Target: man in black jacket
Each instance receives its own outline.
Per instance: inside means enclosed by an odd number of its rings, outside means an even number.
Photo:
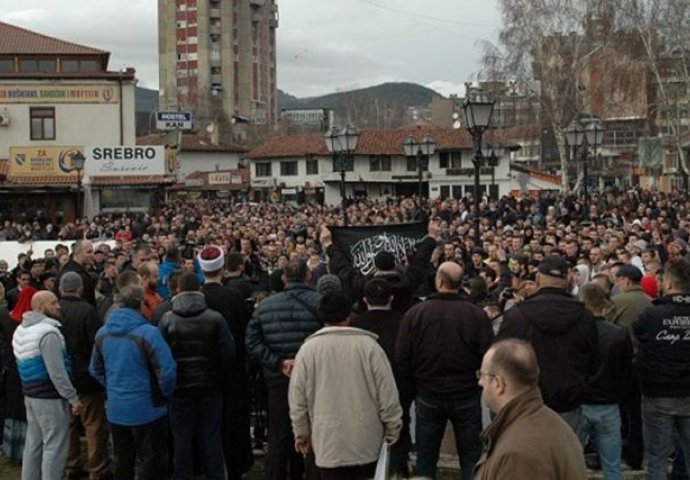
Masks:
[[[68,478],[81,478],[82,470],[82,461],[80,435],[80,424],[84,426],[88,456],[89,479],[106,479],[110,474],[110,463],[108,451],[109,429],[105,409],[105,393],[103,387],[89,375],[88,368],[97,330],[101,325],[99,316],[95,308],[82,298],[83,284],[81,276],[76,272],[65,272],[60,279],[59,288],[61,297],[60,304],[62,315],[62,329],[72,367],[73,382],[83,406],[80,416],[72,416],[70,422],[70,439],[66,470]]]
[[[668,262],[663,278],[663,297],[653,301],[653,306],[644,311],[633,325],[633,331],[639,343],[637,366],[642,393],[642,412],[647,478],[653,480],[666,478],[667,461],[674,449],[674,430],[678,430],[680,442],[686,458],[690,458],[690,261],[680,258]]]
[[[586,307],[594,315],[598,333],[599,347],[599,368],[595,375],[590,379],[588,389],[584,397],[582,411],[583,420],[580,435],[583,445],[591,439],[598,452],[603,473],[605,478],[617,478],[622,475],[621,462],[622,443],[621,430],[622,419],[619,404],[623,398],[631,371],[633,352],[632,343],[626,328],[616,325],[604,318],[603,314],[611,305],[606,293],[598,284],[590,283],[581,287],[579,295]]]
[[[549,255],[539,263],[537,278],[538,291],[523,302],[516,305],[506,312],[496,339],[519,338],[530,342],[534,348],[540,365],[540,388],[545,404],[556,412],[578,433],[581,421],[581,407],[587,388],[588,379],[596,373],[598,366],[598,338],[597,329],[592,315],[583,304],[568,293],[570,266],[561,255]]]
[[[437,293],[432,294],[423,302],[413,307],[405,314],[396,342],[396,355],[401,405],[408,405],[411,398],[415,398],[416,414],[417,476],[435,478],[440,446],[447,421],[451,422],[454,429],[458,454],[463,478],[472,478],[474,466],[482,453],[480,434],[482,430],[480,399],[481,391],[474,373],[480,368],[483,356],[490,346],[493,338],[492,327],[483,310],[468,301],[464,294],[458,293],[462,284],[463,269],[456,262],[445,262],[439,266],[435,281]]]
[[[219,312],[226,321],[235,343],[236,360],[231,366],[223,386],[223,444],[228,480],[240,480],[253,464],[253,457],[250,432],[250,411],[248,393],[248,380],[245,368],[246,362],[245,332],[250,317],[246,302],[241,293],[233,288],[223,286],[222,282],[225,270],[225,254],[219,246],[209,245],[202,250],[197,258],[206,279],[202,289],[208,308]]]
[[[222,443],[222,387],[235,355],[235,346],[229,329],[221,314],[208,308],[197,277],[194,273],[186,272],[178,280],[179,293],[172,300],[172,311],[165,314],[159,325],[160,330],[170,347],[177,366],[177,382],[175,392],[170,404],[171,426],[174,438],[174,478],[193,478],[193,452],[195,427],[199,428],[202,438],[206,478],[210,480],[226,480]]]
[[[268,455],[266,469],[266,480],[286,480],[287,476],[288,464],[290,464],[290,478],[294,480],[302,478],[303,464],[294,449],[295,442],[293,437],[288,402],[288,387],[289,379],[297,352],[307,338],[322,327],[317,311],[322,296],[309,286],[310,274],[306,261],[298,259],[287,262],[284,274],[286,285],[284,290],[262,301],[257,308],[247,330],[246,344],[250,356],[262,365],[265,379],[268,389]]]
[[[402,321],[402,315],[392,308],[394,298],[391,285],[385,279],[379,278],[373,278],[366,283],[363,302],[367,305],[367,310],[351,321],[351,326],[370,331],[378,335],[378,341],[390,362],[397,382],[397,375],[395,357],[395,344]],[[390,471],[391,475],[397,475],[401,478],[408,477],[407,465],[408,455],[411,444],[409,432],[409,402],[403,405],[403,424],[398,441],[391,448]]]
[[[94,248],[92,242],[88,240],[78,240],[74,245],[74,249],[71,258],[61,269],[55,285],[59,285],[61,277],[67,272],[74,272],[78,273],[82,280],[83,286],[81,297],[95,308],[97,307],[95,293],[95,283],[89,272],[92,265],[94,253]],[[58,292],[58,298],[60,298],[59,291]]]

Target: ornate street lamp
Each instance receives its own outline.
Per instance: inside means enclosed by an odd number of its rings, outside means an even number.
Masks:
[[[85,157],[79,150],[71,156],[72,163],[77,173],[77,190],[76,213],[77,219],[81,218],[81,198],[82,176],[82,172],[84,168],[85,164]]]
[[[474,173],[474,192],[475,214],[474,218],[475,238],[476,247],[480,245],[481,238],[479,229],[480,225],[480,203],[479,187],[480,169],[484,161],[484,157],[482,151],[482,136],[490,125],[495,101],[489,100],[488,96],[482,91],[476,91],[469,93],[462,107],[465,119],[465,125],[473,140],[475,151],[473,159]]]
[[[588,170],[589,148],[591,145],[595,160],[597,147],[603,143],[604,130],[597,118],[591,117],[581,121],[573,120],[565,130],[567,144],[573,149],[573,159],[577,160],[578,147],[581,149],[581,157],[583,164],[583,181],[584,213],[587,218],[589,215],[588,207],[589,203],[588,182]]]
[[[407,157],[415,157],[415,167],[418,173],[418,194],[421,199],[423,193],[423,183],[422,179],[424,171],[428,170],[429,160],[431,156],[435,153],[436,148],[436,144],[434,140],[430,135],[426,135],[419,143],[412,136],[408,136],[403,142],[403,146],[404,152]]]
[[[346,192],[346,186],[345,181],[346,175],[346,171],[352,171],[354,166],[354,158],[353,154],[357,146],[360,133],[355,127],[349,125],[340,131],[334,128],[324,135],[326,146],[333,159],[334,171],[339,171],[341,179],[340,181],[341,199],[342,204],[344,225],[347,226],[348,222]]]

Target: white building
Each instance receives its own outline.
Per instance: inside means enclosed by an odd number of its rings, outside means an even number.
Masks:
[[[419,141],[426,135],[431,135],[436,143],[436,151],[429,161],[428,171],[422,172],[421,185],[423,195],[433,198],[459,198],[474,191],[473,143],[466,131],[425,125],[418,125],[394,130],[362,130],[354,156],[354,169],[345,173],[345,189],[347,198],[383,198],[390,195],[415,195],[419,192],[420,179],[415,158],[407,158],[403,151],[403,142],[409,135]],[[327,151],[323,136],[318,134],[271,137],[265,144],[248,152],[251,163],[251,182],[254,199],[309,201],[336,205],[341,199],[341,173],[334,168],[334,159]],[[516,188],[510,173],[510,155],[506,152],[499,157],[494,166],[481,167],[480,190],[483,195],[488,191],[495,198],[508,194]]]
[[[171,183],[163,176],[138,176],[95,178],[82,178],[83,174],[75,169],[73,159],[76,154],[85,152],[85,146],[135,146],[135,73],[133,68],[116,72],[108,71],[109,53],[96,49],[53,38],[0,22],[0,147],[0,214],[15,218],[22,214],[37,214],[53,222],[71,221],[82,212],[86,215],[93,215],[104,209],[150,208],[155,199],[159,184]],[[131,190],[126,196],[118,192],[123,189]]]

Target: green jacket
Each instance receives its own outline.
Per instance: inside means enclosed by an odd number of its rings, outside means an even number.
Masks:
[[[632,332],[632,325],[644,310],[652,305],[652,300],[639,285],[632,287],[627,291],[614,296],[612,299],[612,309],[607,313],[606,317],[614,323],[627,328],[633,342],[634,351],[637,352],[638,343]]]

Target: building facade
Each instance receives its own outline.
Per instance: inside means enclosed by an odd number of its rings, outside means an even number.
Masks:
[[[363,130],[360,135],[351,170],[345,172],[345,194],[348,199],[367,198],[380,199],[392,196],[406,196],[417,195],[421,186],[422,194],[433,198],[460,198],[474,192],[473,143],[466,131],[424,125],[391,130]],[[341,172],[337,170],[335,158],[328,153],[323,136],[319,134],[305,134],[270,138],[264,145],[249,151],[253,200],[294,201],[300,203],[306,201],[324,204],[338,204],[341,200]],[[480,193],[495,198],[508,194],[517,187],[510,171],[510,153],[502,147],[498,157],[493,164],[487,161],[480,171]],[[419,141],[426,135],[431,135],[436,143],[436,150],[420,178],[415,159],[404,156],[403,142],[409,135]]]
[[[109,53],[96,49],[53,38],[0,22],[0,177],[0,215],[16,218],[31,212],[52,222],[69,222],[81,214],[91,216],[108,207],[109,198],[127,197],[131,202],[121,208],[151,208],[158,186],[166,182],[164,176],[132,175],[125,173],[121,176],[90,176],[76,169],[73,159],[78,154],[86,155],[88,146],[133,146],[135,142],[135,72],[133,68],[114,72],[108,70]],[[127,196],[115,193],[123,188],[138,190]]]
[[[160,110],[192,111],[199,130],[218,123],[227,129],[233,125],[233,118],[247,119],[260,130],[270,133],[277,120],[276,55],[276,30],[278,26],[278,12],[275,0],[158,0],[159,42],[159,70],[161,95]]]

